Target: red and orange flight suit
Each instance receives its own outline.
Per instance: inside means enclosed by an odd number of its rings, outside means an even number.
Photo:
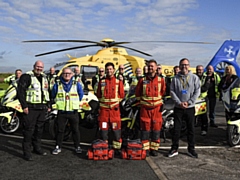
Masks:
[[[114,134],[113,147],[115,149],[121,149],[122,140],[121,137],[121,123],[120,110],[119,103],[124,97],[124,89],[123,82],[116,79],[114,75],[113,77],[106,77],[105,79],[101,79],[98,85],[97,94],[96,94],[99,99],[100,105],[100,110],[98,119],[99,125],[100,131],[101,129],[101,135],[103,140],[108,140],[108,130],[109,128],[113,130]]]
[[[148,76],[147,76],[139,80],[138,84],[137,85],[135,93],[136,97],[140,102],[141,107],[140,116],[140,117],[141,139],[143,144],[143,149],[148,150],[158,150],[158,149],[160,145],[160,132],[162,125],[162,116],[161,112],[162,100],[162,96],[164,95],[166,87],[164,78],[163,78],[156,75],[152,78]],[[150,144],[149,139],[150,131],[152,131],[151,143]]]

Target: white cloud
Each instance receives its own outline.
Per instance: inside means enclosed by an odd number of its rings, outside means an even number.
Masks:
[[[3,33],[12,33],[13,31],[13,29],[5,26],[0,26],[0,32]]]
[[[160,40],[211,41],[215,40],[222,43],[219,39],[228,39],[232,36],[228,29],[210,27],[206,27],[202,24],[196,21],[196,17],[187,14],[198,9],[199,5],[197,0],[116,0],[112,1],[106,0],[89,0],[91,1],[81,0],[77,1],[73,0],[14,0],[8,1],[0,2],[0,13],[1,17],[0,22],[0,42],[3,42],[0,47],[4,49],[6,41],[8,49],[12,51],[12,55],[23,57],[28,61],[35,59],[34,55],[40,53],[68,47],[84,45],[77,43],[20,43],[24,40],[39,39],[78,39],[98,41],[106,37],[112,38],[118,41],[143,41]],[[178,44],[142,43],[133,43],[131,44],[126,44],[126,46],[138,49],[147,53],[153,54],[153,56],[165,61],[168,63],[170,58],[178,60],[184,56],[194,57],[197,53],[197,60],[201,54],[208,54],[214,48],[208,48],[196,45],[187,46]],[[94,54],[99,48],[88,48],[70,51],[65,52],[67,53],[80,55]],[[48,64],[58,61],[63,58],[64,53],[57,54],[41,57]],[[129,51],[130,54],[141,56],[140,54]]]

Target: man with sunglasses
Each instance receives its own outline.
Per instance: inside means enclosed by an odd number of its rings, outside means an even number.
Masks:
[[[195,103],[200,94],[200,81],[198,77],[189,70],[189,66],[190,66],[188,58],[182,58],[179,63],[180,71],[172,80],[170,88],[170,93],[172,98],[175,103],[174,112],[174,126],[172,138],[172,144],[171,149],[169,152],[168,157],[173,157],[178,155],[178,151],[180,135],[182,122],[185,120],[187,125],[187,129],[188,151],[188,155],[194,158],[198,158],[198,154],[195,151],[195,136],[194,132],[195,112]]]
[[[92,87],[94,91],[95,95],[97,90],[98,84],[98,82],[105,77],[105,72],[103,67],[100,67],[98,73],[98,74],[93,77],[92,78]]]
[[[121,74],[124,78],[125,81],[129,82],[130,76],[129,78],[129,74],[127,74],[124,70],[124,66],[122,63],[120,66],[119,64],[118,72],[115,73],[115,77],[119,79],[119,74]]]
[[[56,106],[58,111],[57,118],[57,124],[58,130],[57,128],[56,143],[56,148],[51,153],[56,155],[60,153],[61,151],[63,138],[66,125],[67,121],[69,122],[71,127],[75,150],[76,153],[82,153],[82,150],[80,146],[80,142],[79,121],[79,117],[78,113],[79,107],[79,103],[82,99],[83,95],[83,90],[81,84],[73,79],[73,73],[71,69],[72,68],[67,67],[63,69],[60,79],[54,84],[52,91],[52,96],[55,100]]]
[[[161,64],[158,64],[157,67],[157,71],[156,72],[158,76],[164,78],[164,80],[166,76],[162,73],[162,68]]]

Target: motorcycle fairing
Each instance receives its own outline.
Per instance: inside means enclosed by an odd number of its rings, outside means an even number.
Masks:
[[[2,113],[1,112],[0,117],[6,117],[8,119],[8,123],[12,123],[11,122],[13,111],[9,112]]]

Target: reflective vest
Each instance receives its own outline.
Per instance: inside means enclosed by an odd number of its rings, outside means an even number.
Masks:
[[[69,111],[78,110],[80,105],[78,92],[77,91],[77,82],[73,81],[72,87],[71,88],[69,92],[65,92],[65,91],[61,82],[59,80],[58,83],[58,89],[55,100],[56,104],[58,110]]]
[[[99,80],[99,75],[97,75],[99,74],[95,75],[97,81],[94,85],[94,89],[93,89],[96,94],[98,86]]]
[[[98,74],[96,75],[95,76],[97,81],[94,86],[94,92],[96,93],[97,92],[98,84],[100,80],[100,78]],[[105,76],[104,74],[103,79]]]
[[[135,76],[130,77],[132,78],[132,81],[130,86],[136,86],[138,82],[138,78]]]
[[[130,87],[129,88],[129,84],[126,79],[124,82],[124,91],[127,92],[129,91]]]
[[[161,87],[161,82],[162,78],[158,76],[157,76],[151,81],[146,79],[146,77],[144,77],[143,82],[143,90],[142,95],[140,99],[140,104],[147,106],[157,106],[161,104],[162,104],[162,96],[160,95]],[[155,96],[149,96],[149,94],[155,94]],[[154,93],[151,93],[152,92]]]
[[[116,82],[115,83],[115,97],[110,99],[108,99],[103,96],[102,96],[103,97],[99,99],[100,103],[100,107],[109,108],[111,108],[117,105],[119,105],[119,103],[121,100],[122,99],[118,97],[119,93],[118,94],[119,84],[119,80],[115,78]],[[101,81],[101,91],[102,95],[104,95],[104,93],[106,85],[106,81],[107,80],[103,79]]]
[[[218,86],[221,80],[219,75],[218,74],[214,72],[215,86],[216,98],[219,98],[220,94],[218,91]]]
[[[205,82],[207,75],[204,73],[200,80],[201,87],[202,86],[206,83]],[[205,92],[201,92],[199,97],[202,98],[206,98],[207,96],[207,91]]]
[[[73,79],[73,81],[79,82],[81,84],[82,88],[83,89],[84,89],[84,85],[82,81],[82,76],[84,75],[80,74],[79,75],[75,75]]]
[[[42,77],[42,86],[41,88],[41,84],[36,77],[32,71],[30,71],[25,74],[29,74],[31,77],[31,85],[27,88],[26,93],[26,102],[33,104],[37,104],[41,103],[46,104],[49,100],[48,83],[46,76],[44,73],[41,73]]]
[[[131,78],[132,80],[130,86],[129,91],[134,92],[135,92],[135,89],[138,83],[138,78],[136,76],[132,76]],[[140,77],[143,78],[143,76]]]
[[[4,83],[9,83],[14,81],[16,77],[15,74],[12,75],[4,79]]]
[[[50,89],[51,91],[55,83],[55,80],[57,76],[55,73],[50,79],[50,76],[47,77],[48,79]]]
[[[221,79],[220,78],[218,74],[214,72],[215,89],[216,97],[217,98],[219,98],[220,94],[218,91],[218,86],[220,82]],[[205,79],[207,75],[208,74],[204,73],[203,76],[205,76],[203,83],[204,81],[205,83]],[[207,92],[206,93],[207,95]]]

